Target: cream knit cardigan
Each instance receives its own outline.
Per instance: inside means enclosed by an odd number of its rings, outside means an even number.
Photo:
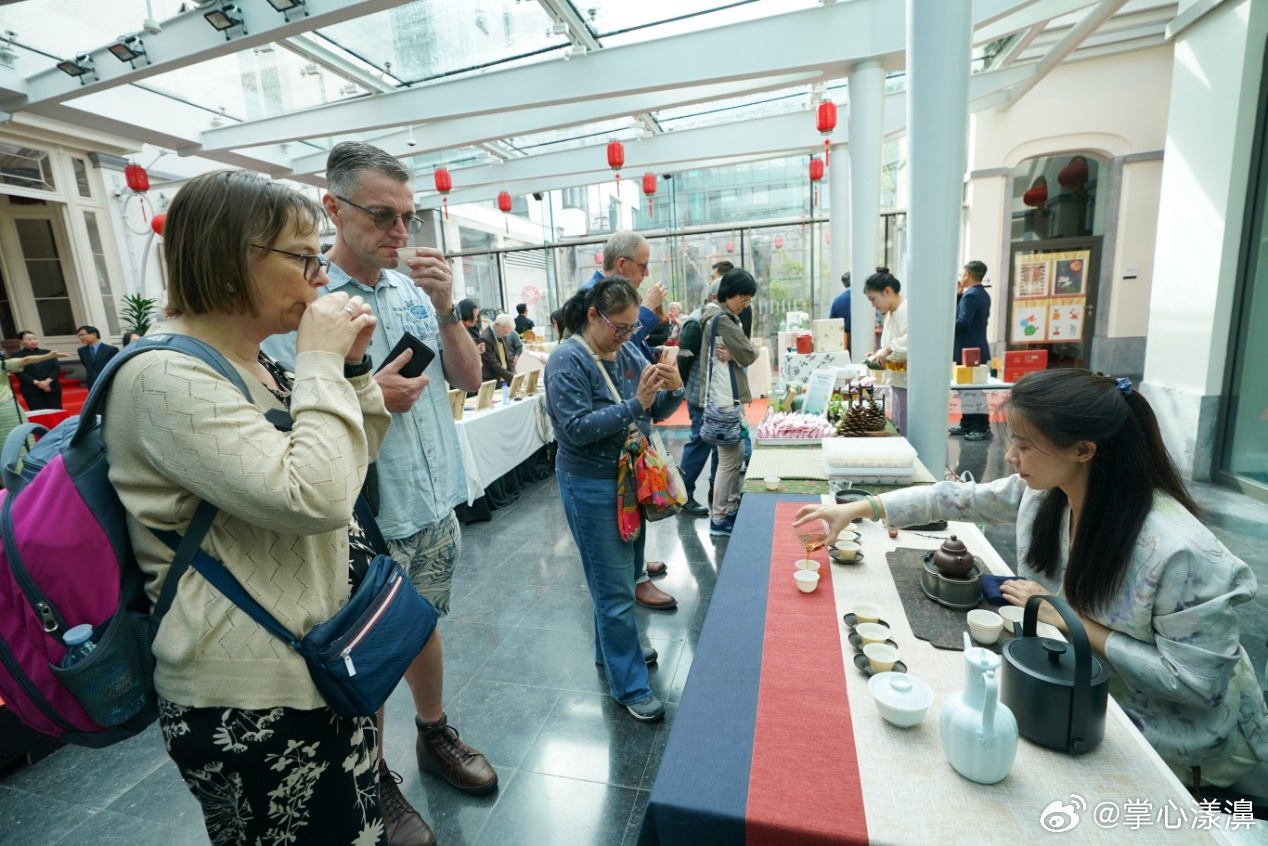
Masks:
[[[261,410],[283,406],[253,375],[239,369],[256,402],[248,404],[238,389],[199,360],[179,353],[150,352],[122,366],[110,391],[103,426],[112,482],[127,511],[129,531],[152,601],[156,600],[174,554],[149,529],[185,530],[201,500],[207,499],[221,508],[201,548],[225,564],[246,589],[297,637],[334,614],[349,598],[348,523],[369,462],[376,456],[390,422],[380,391],[370,376],[345,379],[342,358],[335,353],[307,352],[298,355],[290,410],[295,424],[290,432],[277,431]],[[183,577],[154,643],[156,691],[165,699],[185,706],[260,709],[281,706],[309,710],[325,706],[300,655],[260,627],[191,568]]]

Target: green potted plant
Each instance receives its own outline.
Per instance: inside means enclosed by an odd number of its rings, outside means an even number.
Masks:
[[[134,332],[138,335],[144,336],[154,324],[156,300],[138,295],[125,295],[123,299],[124,306],[122,314],[122,319],[125,330]]]

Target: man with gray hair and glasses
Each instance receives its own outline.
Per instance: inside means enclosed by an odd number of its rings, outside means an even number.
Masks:
[[[477,349],[454,308],[452,271],[439,250],[424,247],[405,251],[411,236],[419,232],[423,223],[415,213],[412,172],[388,153],[365,143],[342,142],[330,150],[326,171],[329,192],[321,200],[337,234],[328,254],[330,282],[320,293],[343,291],[363,297],[378,320],[368,354],[379,365],[406,331],[438,352],[422,374],[408,379],[399,372],[412,356],[409,350],[385,366],[375,376],[394,419],[375,464],[380,504],[377,521],[392,553],[418,590],[443,616],[449,609],[451,581],[461,548],[460,530],[453,508],[467,498],[462,454],[443,382],[467,391],[479,388],[482,366]],[[460,740],[443,711],[443,655],[439,628],[405,674],[415,707],[417,764],[421,770],[436,774],[464,793],[479,795],[495,790],[499,778],[484,756]],[[435,842],[432,830],[399,791],[400,778],[379,758],[380,793],[390,846],[429,846]],[[282,362],[294,361],[294,337],[272,338],[265,346]],[[277,350],[276,341],[289,338],[289,349]]]

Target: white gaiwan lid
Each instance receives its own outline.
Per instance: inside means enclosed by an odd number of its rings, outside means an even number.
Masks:
[[[874,675],[868,682],[869,691],[877,701],[891,708],[901,711],[917,711],[925,709],[932,703],[934,697],[932,689],[923,681],[906,673],[894,672],[885,672]]]

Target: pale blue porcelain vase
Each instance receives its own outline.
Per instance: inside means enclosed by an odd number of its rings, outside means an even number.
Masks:
[[[961,692],[949,695],[942,705],[940,716],[940,732],[943,749],[953,768],[964,777],[982,784],[995,784],[1007,776],[1015,759],[1018,742],[1018,730],[1016,720],[1009,708],[998,701],[998,684],[996,673],[1001,664],[1001,658],[988,650],[973,646],[967,631],[964,635],[965,687]]]

